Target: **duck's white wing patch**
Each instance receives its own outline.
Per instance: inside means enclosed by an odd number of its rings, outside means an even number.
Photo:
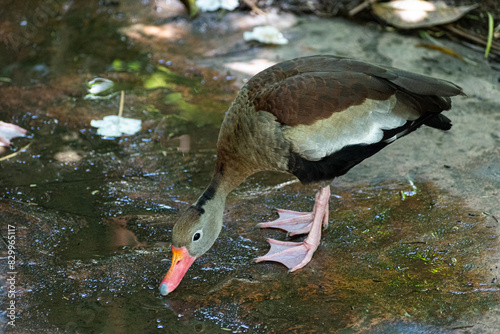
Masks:
[[[334,113],[327,119],[320,120],[311,125],[298,125],[284,129],[284,136],[291,143],[293,151],[312,161],[317,161],[349,145],[364,144],[372,144],[381,141],[384,135],[383,130],[387,130],[394,129],[403,125],[409,120],[413,120],[415,116],[409,113],[404,115],[400,113],[396,114],[393,111],[397,101],[395,95],[389,99],[384,101],[370,100],[366,100],[363,104],[354,106],[340,112]]]

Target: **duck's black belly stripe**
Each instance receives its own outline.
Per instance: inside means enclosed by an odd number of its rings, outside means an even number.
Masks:
[[[353,167],[367,158],[373,155],[389,144],[385,142],[379,142],[379,143],[367,145],[366,144],[352,145],[347,146],[336,152],[318,161],[310,161],[302,157],[296,153],[291,153],[289,161],[289,171],[297,177],[303,184],[322,181],[331,180],[348,172]]]
[[[352,168],[367,158],[372,156],[394,140],[389,140],[395,136],[400,138],[414,131],[424,124],[444,130],[451,129],[451,123],[449,119],[438,114],[422,116],[415,121],[409,121],[402,126],[391,130],[384,130],[384,136],[380,142],[372,144],[360,144],[345,146],[340,150],[318,161],[311,161],[301,156],[297,153],[291,151],[288,163],[289,172],[297,177],[303,184],[331,180],[337,177],[345,174]]]

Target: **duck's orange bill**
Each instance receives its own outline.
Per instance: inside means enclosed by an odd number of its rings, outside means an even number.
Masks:
[[[172,246],[172,253],[173,253],[171,266],[167,273],[163,279],[159,287],[160,293],[164,296],[171,292],[177,287],[187,271],[193,262],[195,261],[196,257],[190,256],[185,246],[179,248]]]

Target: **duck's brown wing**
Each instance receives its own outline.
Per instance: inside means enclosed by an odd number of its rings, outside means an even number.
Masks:
[[[388,144],[424,124],[443,129],[449,129],[451,125],[450,120],[438,113],[451,108],[450,96],[463,94],[459,87],[450,82],[392,68],[373,65],[349,59],[330,56],[311,56],[288,61],[276,65],[258,74],[247,83],[250,100],[256,112],[265,111],[275,116],[281,127],[285,140],[290,143],[289,170],[304,182],[330,179],[343,174],[358,163],[377,152]]]

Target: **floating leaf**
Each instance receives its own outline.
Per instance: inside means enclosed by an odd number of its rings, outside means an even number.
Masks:
[[[194,123],[197,126],[202,126],[208,124],[215,124],[219,125],[222,120],[223,114],[215,112],[209,112],[210,109],[205,109],[198,105],[190,103],[186,101],[181,93],[171,93],[166,96],[164,102],[168,105],[172,105],[177,107],[180,111],[178,115],[175,115],[175,118],[185,121]]]
[[[141,130],[142,124],[141,120],[134,119],[130,118],[126,118],[115,115],[109,115],[111,116],[106,116],[101,120],[91,120],[91,126],[98,128],[97,133],[98,134],[104,137],[118,137],[124,134],[129,135],[135,134]]]
[[[116,59],[112,62],[111,67],[116,71],[139,72],[144,66],[144,64],[140,61],[134,61],[126,62],[122,60],[118,59]]]
[[[108,79],[102,78],[96,78],[88,83],[88,90],[89,94],[88,94],[83,98],[88,99],[108,99],[117,94],[117,92],[114,88],[114,82]]]
[[[178,104],[184,101],[181,93],[170,93],[172,94],[168,94],[165,98],[165,104]]]
[[[88,83],[89,88],[88,90],[90,94],[94,94],[94,95],[102,93],[109,89],[113,87],[114,83],[110,80],[102,78],[97,78]]]
[[[172,80],[172,79],[170,75],[166,72],[162,71],[163,72],[156,72],[147,77],[144,81],[144,88],[146,89],[167,88],[175,89],[176,85],[170,81]],[[161,67],[158,68],[161,69]]]
[[[145,89],[149,89],[164,88],[168,86],[166,79],[166,76],[161,73],[153,73],[153,74],[148,77],[148,78],[144,80],[144,87]]]
[[[457,20],[471,10],[477,7],[477,5],[473,5],[450,7],[445,4],[440,2],[432,3],[420,0],[397,0],[384,3],[376,3],[372,5],[374,13],[388,23],[398,28],[405,29],[410,29],[434,26],[449,23]]]
[[[112,66],[114,70],[119,71],[123,71],[124,69],[123,65],[123,61],[118,59],[116,59],[112,62]]]
[[[138,60],[127,62],[119,59],[115,59],[111,64],[111,66],[115,71],[122,72],[126,71],[129,72],[139,72],[145,66],[144,63],[143,63]]]
[[[194,121],[198,124],[203,124],[205,123],[202,109],[198,106],[194,104],[191,104],[184,99],[181,93],[170,93],[165,98],[165,104],[170,105],[174,105],[178,107],[182,112],[178,116],[183,119],[189,121]]]
[[[276,44],[280,45],[287,44],[288,41],[279,30],[274,27],[270,26],[261,26],[259,27],[255,27],[252,32],[244,32],[243,37],[245,41],[255,40],[261,43],[268,44]]]
[[[142,63],[138,61],[133,61],[128,64],[128,71],[139,71],[141,69],[142,65]]]

